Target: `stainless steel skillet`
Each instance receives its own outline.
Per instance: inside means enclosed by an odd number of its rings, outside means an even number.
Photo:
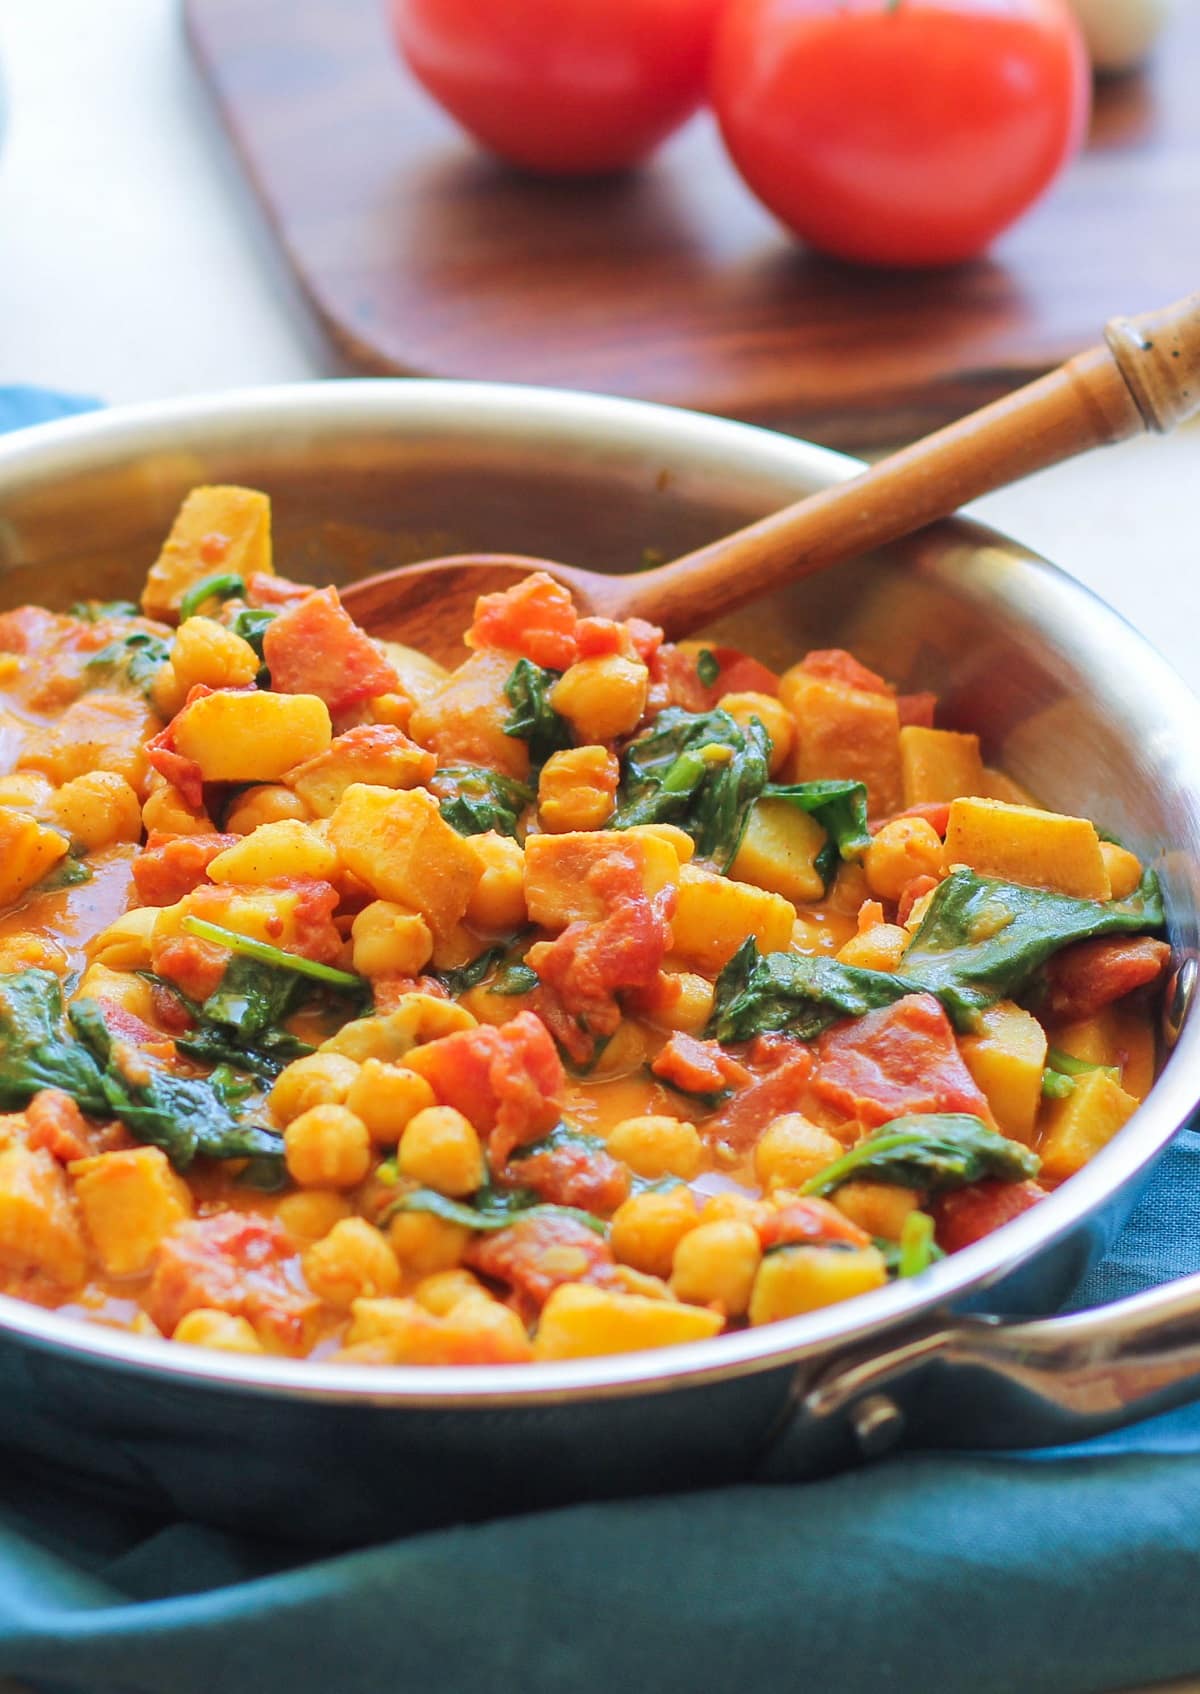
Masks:
[[[1156,1156],[1200,1100],[1200,1022],[1186,1016],[1200,909],[1200,706],[1148,644],[1083,588],[1014,544],[976,526],[953,521],[715,625],[717,632],[778,664],[810,645],[848,645],[910,689],[935,688],[951,722],[983,731],[989,757],[1055,804],[1096,817],[1161,869],[1180,972],[1172,1008],[1173,1051],[1149,1100],[1109,1149],[1042,1206],[913,1282],[802,1319],[680,1350],[507,1370],[373,1369],[237,1357],[143,1340],[0,1299],[0,1437],[34,1463],[69,1472],[149,1509],[344,1543],[423,1524],[596,1496],[818,1470],[903,1437],[983,1446],[1070,1438],[1200,1390],[1200,1284],[1185,1283],[1099,1315],[1010,1326],[962,1314],[1052,1311],[1123,1220]],[[787,438],[693,414],[574,393],[420,382],[348,382],[181,401],[53,424],[0,442],[0,602],[69,600],[132,591],[186,489],[199,481],[243,481],[272,492],[281,570],[341,582],[430,555],[489,550],[565,558],[590,568],[636,569],[647,548],[670,557],[855,470],[855,462]]]

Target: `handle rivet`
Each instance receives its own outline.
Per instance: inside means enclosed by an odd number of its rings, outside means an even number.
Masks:
[[[882,1393],[874,1393],[867,1396],[854,1407],[850,1414],[850,1420],[861,1451],[868,1458],[878,1456],[888,1451],[897,1444],[903,1431],[904,1415],[892,1399]]]

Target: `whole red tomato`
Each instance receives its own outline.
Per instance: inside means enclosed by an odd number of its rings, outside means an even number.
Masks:
[[[714,28],[723,0],[390,0],[393,29],[400,52],[424,87],[485,146],[516,165],[552,174],[588,174],[614,170],[637,162],[691,114],[703,99]]]
[[[926,266],[960,261],[979,252],[1037,198],[1082,143],[1090,107],[1090,71],[1080,29],[1062,0],[732,0],[717,31],[711,95],[728,149],[748,185],[782,221],[817,248],[845,259],[889,265]]]

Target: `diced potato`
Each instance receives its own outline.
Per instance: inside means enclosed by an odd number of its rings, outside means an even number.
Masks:
[[[394,790],[357,784],[349,787],[329,821],[329,836],[345,868],[360,878],[375,895],[420,912],[436,937],[445,934],[461,921],[484,869],[479,853],[442,818],[436,800],[426,790]]]
[[[619,777],[619,766],[616,756],[600,745],[588,745],[564,750],[551,755],[542,768],[538,786],[538,818],[542,829],[554,833],[601,829],[612,814]]]
[[[64,1288],[76,1287],[84,1278],[86,1266],[85,1246],[66,1177],[50,1153],[43,1149],[31,1150],[18,1143],[0,1149],[0,1265],[14,1272],[39,1271]]]
[[[643,1350],[707,1339],[719,1333],[725,1322],[720,1314],[698,1306],[608,1290],[581,1283],[562,1283],[552,1291],[542,1312],[534,1345],[535,1356],[540,1359],[564,1359]]]
[[[446,667],[425,653],[404,644],[390,641],[380,641],[379,646],[398,677],[403,691],[413,705],[433,698],[440,692],[450,675]]]
[[[172,645],[171,662],[175,683],[183,700],[193,686],[202,684],[214,689],[246,687],[255,682],[261,663],[254,648],[232,630],[208,617],[192,616],[181,625]]]
[[[1061,1181],[1078,1171],[1113,1138],[1137,1109],[1138,1101],[1116,1083],[1101,1069],[1077,1077],[1071,1093],[1061,1100],[1048,1102],[1044,1115],[1044,1130],[1039,1149],[1044,1177]]]
[[[300,893],[296,889],[284,886],[225,885],[229,892],[218,913],[214,910],[210,887],[204,887],[202,898],[205,902],[199,915],[241,935],[276,946],[285,951],[297,951],[305,922]],[[173,905],[159,908],[152,939],[152,948],[156,954],[167,940],[187,933],[183,926],[185,918],[196,914],[196,898],[192,893]]]
[[[900,925],[883,923],[875,925],[851,938],[838,949],[836,956],[840,962],[861,968],[889,972],[896,971],[911,939],[909,932]]]
[[[647,667],[642,662],[613,653],[585,658],[569,666],[550,692],[550,704],[569,722],[578,742],[601,743],[615,740],[630,733],[635,729],[645,710],[649,676]]]
[[[245,578],[253,574],[273,574],[269,498],[261,492],[234,486],[203,486],[192,489],[183,502],[157,560],[150,568],[141,601],[145,616],[174,622],[183,596],[195,583],[218,573],[234,573]]]
[[[191,702],[174,721],[174,736],[177,752],[199,765],[205,781],[273,783],[299,762],[314,757],[329,747],[333,735],[328,708],[317,695],[281,694],[260,690],[250,692],[218,691]]]
[[[1053,1046],[1087,1063],[1120,1068],[1122,1088],[1139,1101],[1145,1098],[1154,1079],[1156,1054],[1154,1026],[1143,1008],[1116,1003],[1106,1007],[1092,1017],[1056,1027],[1052,1037]]]
[[[686,1233],[698,1225],[696,1202],[689,1188],[681,1183],[666,1190],[653,1189],[633,1194],[618,1207],[611,1220],[611,1245],[616,1260],[641,1272],[664,1278],[670,1275],[676,1248]]]
[[[177,1224],[193,1214],[192,1193],[158,1147],[144,1146],[81,1159],[69,1167],[86,1228],[106,1273],[115,1276],[135,1275],[146,1270],[158,1245]]]
[[[769,1323],[821,1308],[882,1286],[888,1281],[884,1256],[873,1245],[862,1248],[802,1245],[781,1247],[765,1256],[756,1276],[749,1307],[751,1325]]]
[[[0,774],[0,807],[25,812],[43,822],[52,817],[56,790],[47,777],[36,771],[24,771]],[[0,712],[0,741],[2,741],[3,718],[7,715]]]
[[[1037,800],[1027,790],[1004,771],[986,765],[983,770],[983,781],[979,792],[984,797],[1016,805],[1037,806]]]
[[[531,922],[552,929],[561,929],[573,921],[597,922],[606,915],[610,902],[603,889],[595,885],[595,873],[606,859],[633,861],[636,866],[644,893],[651,897],[680,878],[680,863],[672,844],[648,833],[596,831],[531,836],[526,842],[524,867],[526,904]]]
[[[946,865],[964,864],[981,874],[1086,899],[1109,900],[1111,888],[1095,826],[1087,820],[981,798],[963,798],[951,803],[945,846]]]
[[[475,653],[448,678],[438,693],[420,703],[412,713],[407,732],[417,741],[437,753],[440,764],[466,763],[487,766],[524,782],[530,769],[528,746],[523,739],[506,734],[503,727],[514,711],[504,691],[516,663],[515,655],[489,650]]]
[[[18,768],[41,771],[58,785],[97,770],[110,771],[124,778],[141,798],[146,794],[149,768],[144,743],[158,731],[158,720],[140,697],[92,693],[73,702],[53,725],[30,731],[17,762]]]
[[[796,664],[781,677],[779,695],[796,722],[796,736],[790,767],[792,781],[847,778],[862,780],[867,787],[871,815],[884,815],[898,810],[903,803],[897,702],[893,696],[860,690],[842,682],[810,674]]]
[[[388,1013],[352,1020],[321,1044],[320,1051],[342,1054],[360,1063],[372,1058],[387,1062],[402,1060],[416,1047],[445,1035],[476,1026],[477,1020],[461,1005],[433,995],[412,993],[402,996],[397,1006]]]
[[[0,810],[0,905],[10,905],[46,875],[51,868],[67,853],[69,844],[64,835],[39,823],[33,817],[14,811]]]
[[[908,725],[901,728],[899,736],[904,806],[952,800],[962,796],[976,796],[985,792],[983,769],[978,735]]]
[[[1109,879],[1112,899],[1124,899],[1135,892],[1142,879],[1143,867],[1136,855],[1115,843],[1101,840],[1100,851]]]
[[[87,967],[73,997],[80,999],[99,999],[111,1006],[117,1007],[153,1026],[155,1021],[153,994],[150,984],[142,977],[125,968],[113,969],[100,962],[93,962]]]
[[[704,871],[698,867],[684,866],[680,872],[678,902],[672,921],[673,951],[684,961],[712,974],[722,969],[748,936],[754,936],[762,953],[788,950],[796,917],[795,907],[783,896]]]
[[[1003,1001],[979,1014],[977,1032],[960,1038],[960,1048],[968,1070],[987,1098],[998,1126],[1005,1135],[1028,1144],[1032,1142],[1041,1099],[1042,1073],[1046,1063],[1047,1037],[1035,1016],[1009,1001]]]
[[[714,1001],[714,986],[707,978],[689,971],[671,971],[661,975],[655,987],[640,991],[638,997],[638,1014],[661,1028],[699,1034],[711,1019]]]
[[[336,851],[307,824],[293,819],[264,824],[213,858],[208,867],[209,880],[219,884],[261,884],[291,877],[307,877],[330,881],[339,865]]]
[[[784,896],[793,903],[821,899],[825,883],[815,861],[827,843],[827,833],[814,817],[783,800],[760,799],[752,806],[741,842],[728,872],[735,879]]]
[[[847,1217],[870,1235],[883,1240],[898,1241],[908,1215],[919,1207],[921,1196],[915,1189],[869,1180],[854,1180],[842,1184],[832,1196],[833,1204]]]
[[[287,782],[315,818],[330,818],[349,786],[358,783],[393,789],[411,789],[430,781],[436,767],[434,754],[384,727],[366,734],[360,729],[334,739],[328,750],[287,772]]]

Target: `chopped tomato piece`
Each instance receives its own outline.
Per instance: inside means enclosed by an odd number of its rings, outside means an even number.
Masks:
[[[294,1241],[277,1222],[252,1213],[232,1211],[178,1224],[157,1248],[147,1304],[151,1316],[163,1332],[170,1336],[186,1313],[204,1307],[243,1316],[280,1351],[299,1352],[307,1346],[320,1303],[300,1279]]]
[[[1098,938],[1075,943],[1053,956],[1045,966],[1047,990],[1039,1011],[1046,1016],[1072,1021],[1090,1017],[1112,1002],[1159,979],[1171,957],[1168,943],[1145,937],[1125,939]]]
[[[175,903],[206,880],[207,865],[218,855],[241,839],[231,834],[210,833],[193,835],[174,835],[152,830],[141,854],[133,863],[132,875],[142,906],[167,906]]]
[[[663,645],[664,633],[662,629],[646,620],[636,617],[625,620],[624,625],[634,650],[640,659],[648,665],[654,654]]]
[[[629,1168],[601,1149],[592,1149],[577,1143],[568,1143],[511,1161],[503,1168],[502,1179],[516,1187],[533,1189],[547,1203],[579,1208],[603,1216],[609,1216],[629,1196],[631,1180]]]
[[[726,693],[756,692],[774,697],[778,695],[779,676],[757,660],[735,648],[721,646],[712,651],[719,667],[719,673],[714,687],[718,698]]]
[[[739,1092],[712,1117],[706,1120],[704,1128],[707,1137],[725,1142],[738,1151],[745,1151],[754,1145],[774,1117],[800,1109],[812,1076],[814,1061],[811,1048],[788,1041],[789,1051],[783,1051],[774,1069]]]
[[[536,1314],[555,1287],[564,1282],[584,1281],[603,1284],[615,1282],[613,1254],[606,1241],[585,1225],[571,1218],[549,1215],[527,1218],[501,1231],[476,1237],[467,1248],[465,1262],[486,1276],[509,1286],[520,1309]]]
[[[439,979],[426,975],[410,976],[384,976],[372,978],[372,993],[376,1013],[384,1013],[396,1009],[407,995],[417,993],[443,999],[450,999],[448,989]]]
[[[488,1150],[494,1168],[504,1165],[514,1147],[548,1133],[560,1120],[566,1077],[551,1036],[539,1016],[525,1010],[503,1025],[482,1025],[435,1039],[416,1049],[410,1060],[430,1084],[440,1103],[461,1110],[480,1134],[489,1137]]]
[[[841,1021],[821,1036],[817,1045],[817,1067],[812,1086],[816,1097],[873,1127],[908,1113],[962,1112],[976,1115],[991,1125],[993,1121],[987,1101],[966,1068],[945,1012],[933,995],[911,995],[857,1019]]]
[[[651,715],[671,705],[693,713],[712,710],[723,695],[735,692],[755,692],[777,696],[779,679],[769,668],[733,647],[715,647],[707,650],[718,669],[713,682],[705,683],[700,676],[697,653],[666,643],[656,649],[649,661],[650,689],[647,712]]]
[[[880,901],[872,899],[864,900],[859,909],[857,915],[857,934],[863,934],[884,923],[884,908]]]
[[[762,1248],[788,1244],[819,1244],[823,1242],[841,1242],[856,1246],[867,1246],[872,1238],[828,1201],[814,1196],[795,1200],[776,1210],[762,1213],[757,1228]]]
[[[919,818],[930,823],[931,827],[944,839],[948,826],[950,802],[946,801],[919,802],[912,806],[891,814],[887,818],[871,820],[869,826],[873,834],[887,823],[903,818]]]
[[[204,806],[203,775],[199,763],[178,753],[174,741],[173,722],[145,743],[148,763],[177,789],[189,807],[198,808]]]
[[[907,923],[918,901],[938,886],[938,878],[925,874],[914,878],[907,883],[901,892],[897,908],[896,922],[900,925]]]
[[[914,693],[897,695],[897,702],[900,727],[912,726],[926,728],[933,728],[938,695],[928,691],[920,691]]]
[[[728,1089],[744,1087],[753,1081],[752,1073],[723,1049],[716,1040],[703,1040],[683,1032],[676,1032],[664,1045],[651,1066],[653,1073],[683,1092],[694,1094],[719,1094]]]
[[[24,1112],[29,1128],[26,1143],[31,1148],[46,1147],[55,1159],[64,1164],[87,1156],[94,1151],[94,1133],[86,1123],[75,1102],[68,1094],[56,1089],[45,1089],[34,1095]]]
[[[536,572],[503,592],[481,596],[476,604],[474,620],[466,639],[470,647],[499,649],[521,655],[540,666],[563,671],[578,658],[576,610],[569,591],[543,572]]]
[[[893,692],[883,677],[867,668],[849,651],[841,649],[811,650],[801,662],[802,669],[809,674],[830,681],[839,682],[863,692],[889,694]]]
[[[311,584],[301,584],[281,576],[268,573],[254,573],[248,578],[246,586],[246,601],[250,606],[271,609],[288,606],[302,600],[315,592]]]
[[[935,1202],[936,1238],[939,1246],[948,1253],[957,1251],[982,1238],[1047,1197],[1046,1191],[1033,1181],[1010,1183],[989,1179],[942,1196]]]
[[[271,676],[272,689],[281,693],[318,695],[334,715],[345,713],[368,698],[398,689],[400,679],[373,639],[357,626],[341,606],[337,590],[331,587],[310,593],[281,612],[267,627],[263,637],[263,656]]]

